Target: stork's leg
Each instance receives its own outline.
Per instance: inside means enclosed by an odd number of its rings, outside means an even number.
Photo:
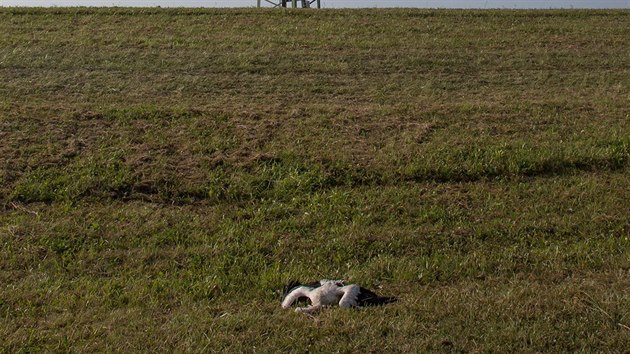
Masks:
[[[311,314],[316,313],[320,311],[322,307],[321,305],[311,305],[307,307],[299,307],[295,309],[295,312],[300,313],[307,314]]]

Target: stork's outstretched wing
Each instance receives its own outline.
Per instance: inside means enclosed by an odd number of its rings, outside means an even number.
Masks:
[[[365,288],[360,287],[360,293],[357,300],[357,306],[375,306],[387,304],[392,303],[397,301],[397,298],[393,297],[383,297],[379,296],[375,293]]]
[[[339,289],[343,294],[339,302],[339,306],[343,308],[347,308],[354,307],[358,306],[357,300],[359,296],[361,289],[358,285],[352,284],[354,285],[350,285],[344,286]]]

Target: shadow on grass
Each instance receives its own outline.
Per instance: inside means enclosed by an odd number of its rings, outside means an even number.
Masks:
[[[602,148],[585,153],[578,150],[559,152],[542,152],[531,149],[514,149],[494,148],[437,152],[427,158],[419,158],[399,169],[388,169],[382,166],[352,166],[332,160],[313,161],[297,156],[289,155],[253,160],[248,165],[235,165],[225,164],[209,168],[205,180],[191,180],[183,173],[165,174],[150,182],[140,179],[129,166],[124,166],[124,162],[105,166],[87,165],[75,170],[58,167],[51,167],[38,169],[26,175],[16,183],[8,199],[24,203],[39,202],[72,201],[80,199],[103,199],[140,200],[149,202],[175,204],[239,202],[264,198],[284,199],[334,188],[354,188],[364,186],[382,186],[403,183],[423,183],[427,182],[448,183],[471,182],[491,179],[542,178],[579,173],[593,173],[626,169],[630,158],[628,144],[624,140],[608,144]]]

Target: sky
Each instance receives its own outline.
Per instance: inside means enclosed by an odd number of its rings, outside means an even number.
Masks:
[[[630,8],[630,0],[321,0],[323,8],[356,8],[360,7],[375,8],[398,7],[439,8],[507,8],[511,9],[528,8],[539,8],[543,9],[554,8]],[[128,6],[153,7],[157,6],[166,7],[250,7],[256,5],[256,0],[0,0],[0,6]],[[276,2],[281,0],[270,0]]]

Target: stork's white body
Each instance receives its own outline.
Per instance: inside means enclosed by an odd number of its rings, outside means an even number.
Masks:
[[[327,306],[338,305],[343,308],[348,308],[357,306],[357,298],[361,291],[359,286],[355,284],[349,285],[344,285],[342,281],[322,280],[319,287],[299,286],[289,292],[282,303],[282,308],[288,308],[301,297],[307,297],[311,303],[308,307],[299,307],[294,311],[309,314],[319,311],[322,307]]]

